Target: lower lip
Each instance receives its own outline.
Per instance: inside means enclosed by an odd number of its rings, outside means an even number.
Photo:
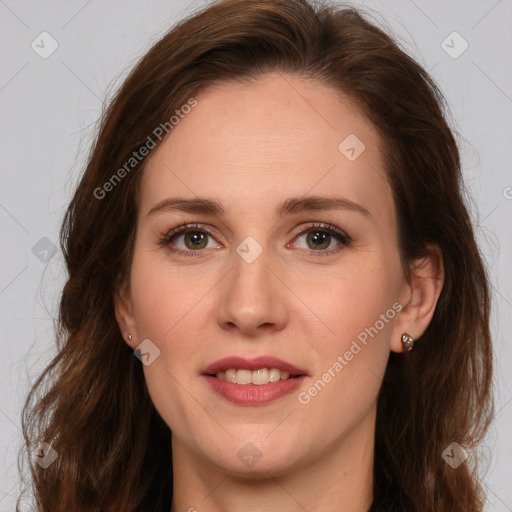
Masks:
[[[246,385],[233,383],[223,379],[218,378],[208,375],[203,376],[213,389],[217,393],[229,401],[239,405],[262,405],[266,404],[291,393],[301,386],[306,376],[304,375],[297,377],[261,385],[248,384]]]

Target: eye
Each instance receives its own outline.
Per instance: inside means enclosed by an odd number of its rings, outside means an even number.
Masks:
[[[178,253],[187,256],[195,256],[194,252],[199,252],[204,249],[211,248],[208,244],[209,238],[213,238],[213,236],[204,224],[198,224],[194,225],[186,225],[180,226],[161,236],[159,241],[159,245],[167,247],[172,252]]]
[[[295,237],[294,242],[287,244],[286,248],[294,248],[295,242],[305,236],[305,241],[306,247],[299,247],[299,250],[314,253],[313,257],[320,256],[325,256],[337,253],[352,243],[351,237],[338,228],[332,225],[323,223],[314,223],[309,225],[304,229]],[[188,257],[198,256],[201,250],[218,247],[209,245],[209,238],[213,239],[213,235],[204,224],[191,224],[177,227],[161,235],[158,243],[160,246],[165,247],[170,251]],[[336,247],[332,250],[333,243],[336,243]]]
[[[352,240],[346,233],[332,225],[323,223],[316,223],[308,226],[298,234],[295,241],[305,237],[304,241],[306,246],[300,247],[300,250],[318,252],[313,256],[321,256],[333,254],[338,252],[351,244]],[[336,243],[336,248],[330,249],[334,242]],[[287,247],[291,247],[289,243]]]

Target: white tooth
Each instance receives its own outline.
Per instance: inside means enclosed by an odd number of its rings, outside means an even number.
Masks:
[[[237,370],[235,369],[228,369],[227,371],[226,369],[225,376],[226,380],[230,382],[235,383],[237,382]]]
[[[239,384],[251,384],[252,378],[252,372],[249,370],[241,369],[237,371],[236,382]]]
[[[252,372],[251,378],[252,384],[259,385],[267,384],[269,381],[269,374],[267,368],[262,368],[264,369],[259,369]]]
[[[216,373],[217,378],[223,379],[233,383],[244,385],[250,384],[263,385],[272,382],[277,382],[280,380],[287,380],[290,376],[289,372],[281,371],[277,368],[267,369],[269,368],[264,368],[253,371],[242,369],[238,370],[232,368],[225,371],[220,371]]]
[[[281,374],[280,370],[275,368],[272,368],[269,373],[269,382],[276,382],[280,380]]]

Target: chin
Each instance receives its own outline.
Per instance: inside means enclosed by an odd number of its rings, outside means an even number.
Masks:
[[[240,443],[241,448],[233,450],[229,447],[219,447],[221,451],[210,455],[212,462],[222,470],[237,475],[242,478],[256,479],[261,478],[268,478],[269,474],[273,476],[278,476],[286,473],[297,467],[300,463],[299,455],[296,449],[292,448],[288,449],[267,442],[264,447],[258,448],[256,444],[250,441],[245,441]],[[205,451],[206,456],[208,456],[207,451]]]

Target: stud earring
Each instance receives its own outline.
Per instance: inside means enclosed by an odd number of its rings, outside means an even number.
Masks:
[[[128,334],[128,340],[130,343],[131,345],[132,341],[132,335],[130,334]]]
[[[411,351],[413,347],[415,342],[414,338],[407,333],[402,334],[402,340],[401,340],[403,345],[407,351]]]

